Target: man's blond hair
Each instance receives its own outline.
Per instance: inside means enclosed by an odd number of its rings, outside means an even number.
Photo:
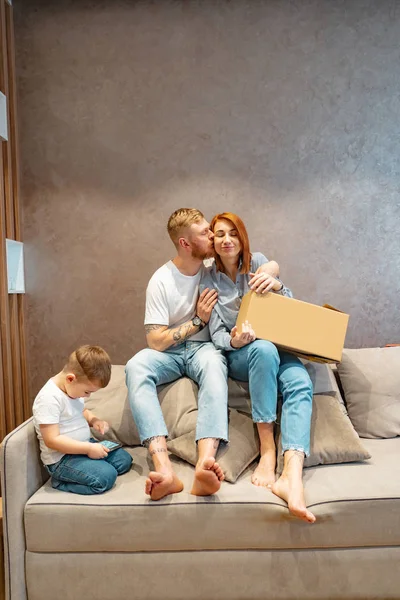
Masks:
[[[170,237],[174,244],[177,246],[179,238],[184,230],[191,226],[194,222],[195,223],[199,222],[204,219],[204,215],[198,210],[193,208],[180,208],[173,213],[170,217],[168,221],[167,229]]]
[[[111,364],[110,357],[104,349],[99,346],[91,345],[83,345],[69,355],[68,361],[63,370],[64,373],[73,373],[78,379],[88,379],[91,383],[95,384],[99,383],[102,388],[106,387],[110,381],[111,373]]]

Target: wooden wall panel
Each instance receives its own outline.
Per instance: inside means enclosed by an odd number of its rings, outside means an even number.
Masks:
[[[24,300],[23,294],[8,294],[6,259],[6,238],[21,241],[21,223],[19,189],[19,174],[16,87],[13,19],[12,6],[5,0],[0,0],[0,90],[7,96],[8,141],[1,142],[0,159],[0,324],[1,361],[0,376],[0,432],[1,438],[24,420],[30,415],[26,358]]]
[[[3,379],[2,383],[3,387],[5,418],[5,422],[1,427],[7,432],[15,426],[14,409],[14,397],[12,367],[12,360],[9,305],[7,277],[6,246],[5,248],[6,228],[6,206],[4,190],[4,183],[3,156],[5,141],[1,143],[0,167],[0,220],[1,224],[0,229],[1,244],[0,259],[0,334],[2,353],[2,371]]]

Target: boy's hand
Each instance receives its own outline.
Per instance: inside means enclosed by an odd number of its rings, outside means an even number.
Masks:
[[[91,427],[98,432],[103,435],[109,430],[109,425],[106,421],[102,420],[96,418],[92,420]]]
[[[99,443],[90,443],[89,441],[89,447],[87,452],[87,456],[92,459],[101,459],[105,458],[108,454],[109,453],[109,449]]]
[[[231,347],[238,349],[252,342],[256,339],[256,335],[248,321],[245,321],[243,324],[241,333],[239,333],[236,325],[231,331]]]

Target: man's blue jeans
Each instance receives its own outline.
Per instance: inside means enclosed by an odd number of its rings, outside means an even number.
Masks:
[[[282,395],[282,409],[281,422],[282,450],[296,450],[303,451],[307,457],[310,451],[310,434],[312,407],[312,383],[305,368],[298,358],[291,354],[277,349],[275,345],[270,342],[262,340],[257,340],[237,350],[227,352],[229,376],[237,380],[248,381],[252,406],[252,417],[254,422],[267,423],[275,421],[277,416],[277,395],[279,391]]]
[[[118,475],[122,475],[130,470],[132,462],[132,458],[130,454],[121,448],[119,448],[108,454],[104,459],[92,459],[85,455],[77,455],[67,454],[58,462],[46,467],[51,476],[52,487],[59,490],[85,495],[101,494],[112,488]],[[95,443],[98,441],[91,437],[90,442]]]
[[[129,360],[126,366],[126,379],[131,410],[138,429],[141,442],[144,443],[154,437],[169,435],[167,430],[158,398],[156,387],[173,381],[186,375],[199,385],[198,402],[198,412],[196,432],[196,441],[206,438],[213,438],[228,441],[227,384],[227,368],[225,356],[210,342],[192,342],[188,341],[162,352],[146,348]]]

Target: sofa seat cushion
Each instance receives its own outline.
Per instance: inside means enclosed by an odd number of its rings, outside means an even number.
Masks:
[[[144,483],[149,467],[145,448],[138,447],[130,450],[134,459],[132,470],[127,474],[118,478],[116,485],[110,492],[99,496],[80,496],[51,489],[49,481],[31,497],[25,508],[25,525],[27,548],[29,552],[132,552],[185,550],[334,548],[381,546],[400,546],[400,438],[384,440],[363,440],[372,457],[369,462],[309,467],[304,474],[307,504],[316,515],[318,521],[312,526],[291,516],[284,502],[265,489],[253,486],[250,479],[255,463],[248,468],[235,484],[223,483],[217,496],[204,498],[192,496],[186,491],[154,503],[144,495]],[[176,470],[185,484],[185,490],[190,490],[194,469],[188,464],[172,456]]]

